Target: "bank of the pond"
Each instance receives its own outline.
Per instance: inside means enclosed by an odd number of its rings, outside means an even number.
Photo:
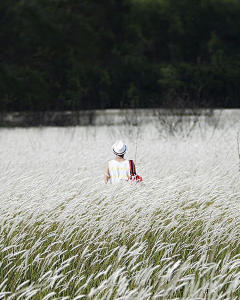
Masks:
[[[184,117],[194,116],[214,119],[223,121],[226,119],[239,120],[240,116],[240,109],[220,109],[212,110],[206,109],[196,110],[188,109],[184,110],[178,109],[110,109],[106,110],[95,110],[73,111],[57,111],[35,112],[0,112],[0,127],[17,127],[40,126],[80,126],[97,125],[95,126],[109,125],[128,124],[135,125],[152,122],[153,120],[157,121],[165,117],[173,116]]]

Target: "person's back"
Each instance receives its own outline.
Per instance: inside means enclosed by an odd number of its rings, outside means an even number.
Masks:
[[[122,181],[131,182],[141,182],[142,178],[136,174],[135,166],[133,160],[128,160],[124,159],[124,154],[125,154],[127,150],[127,146],[120,140],[118,140],[112,147],[113,152],[116,156],[114,160],[110,160],[105,166],[104,180],[107,185],[108,182],[113,183],[118,183]]]
[[[118,140],[112,147],[113,152],[116,156],[115,159],[110,161],[106,164],[105,169],[104,179],[105,183],[109,182],[111,183],[115,183],[128,180],[130,176],[130,170],[129,161],[124,159],[124,154],[125,154],[127,150],[127,146],[120,140]]]
[[[108,162],[109,178],[110,183],[117,183],[123,181],[127,181],[130,177],[130,168],[129,161],[127,160],[117,160],[115,159]]]

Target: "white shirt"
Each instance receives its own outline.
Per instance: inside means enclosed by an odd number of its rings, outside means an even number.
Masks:
[[[117,183],[122,181],[126,181],[129,179],[130,175],[130,169],[129,160],[121,161],[112,160],[108,162],[108,163],[110,178],[110,183]]]

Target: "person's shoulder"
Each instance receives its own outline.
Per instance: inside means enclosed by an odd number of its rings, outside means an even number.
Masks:
[[[125,160],[125,163],[127,164],[131,163],[129,162],[134,160],[129,159],[127,160]]]

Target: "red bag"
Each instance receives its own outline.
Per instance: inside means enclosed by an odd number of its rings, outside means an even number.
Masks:
[[[130,178],[129,178],[131,181],[142,182],[142,177],[136,174],[135,164],[134,164],[133,160],[129,160],[130,168]]]

